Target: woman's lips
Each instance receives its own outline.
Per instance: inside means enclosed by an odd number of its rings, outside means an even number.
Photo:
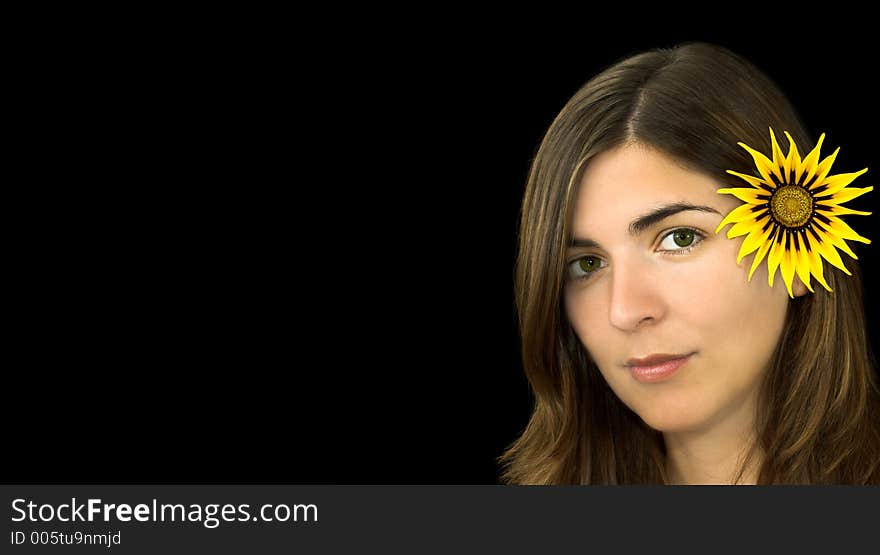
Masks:
[[[688,362],[694,353],[682,357],[673,359],[668,359],[662,362],[645,365],[630,365],[628,366],[633,376],[637,381],[645,383],[651,383],[665,380],[673,376],[682,366]]]

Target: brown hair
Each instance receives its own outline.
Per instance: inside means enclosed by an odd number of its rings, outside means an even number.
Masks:
[[[652,429],[614,395],[569,325],[561,302],[565,250],[570,234],[572,207],[581,173],[592,157],[615,146],[636,142],[654,147],[690,169],[713,176],[724,186],[741,187],[741,181],[725,172],[728,168],[751,175],[755,163],[745,150],[735,146],[739,140],[763,152],[772,152],[768,128],[788,131],[797,145],[814,144],[792,106],[775,84],[749,61],[725,48],[705,43],[686,43],[670,49],[656,49],[624,59],[592,78],[569,100],[547,130],[531,165],[522,206],[515,287],[523,366],[535,398],[532,416],[521,436],[499,457],[503,484],[668,484],[662,433]],[[866,335],[860,271],[856,262],[847,259],[850,277],[826,263],[825,277],[833,293],[821,289],[790,301],[784,329],[760,391],[756,443],[763,453],[757,484],[880,484],[880,389]],[[738,483],[750,461],[746,457],[734,482]]]

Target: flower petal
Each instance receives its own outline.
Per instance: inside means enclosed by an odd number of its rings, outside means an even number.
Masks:
[[[826,206],[844,203],[873,190],[873,186],[865,188],[847,188],[831,196],[830,199],[824,199],[816,202],[817,204]]]
[[[763,241],[752,263],[748,278],[748,281],[750,281],[754,272],[770,249],[772,242],[769,238],[769,235],[777,228],[771,225],[768,229],[768,238]]]
[[[725,225],[732,223],[737,223],[746,220],[750,220],[756,218],[759,214],[764,212],[764,210],[757,212],[753,212],[754,205],[744,204],[739,206],[726,215],[717,227],[715,231],[716,235]]]
[[[790,298],[794,298],[792,287],[792,283],[795,272],[795,264],[793,258],[793,249],[791,245],[792,238],[790,233],[786,233],[783,242],[784,247],[780,265],[780,272],[784,283],[789,294]]]
[[[785,176],[787,182],[792,184],[799,183],[803,170],[801,163],[801,158],[794,140],[788,132],[784,131],[785,134],[789,141],[789,153],[784,162]]]
[[[810,229],[815,233],[819,240],[819,241],[815,243],[815,247],[822,256],[826,260],[841,270],[848,275],[853,275],[845,266],[833,244],[832,240],[817,226],[814,226]]]
[[[755,205],[764,204],[768,203],[771,194],[768,192],[753,188],[722,188],[716,190],[717,193],[722,194],[731,194],[743,201]]]
[[[840,150],[839,146],[832,154],[824,159],[819,165],[817,169],[817,177],[809,189],[812,191],[821,187],[824,183],[826,177]]]
[[[863,237],[854,231],[851,227],[838,217],[834,216],[829,216],[828,218],[830,222],[830,228],[833,232],[835,234],[843,239],[858,241],[863,243],[870,244],[872,240]],[[817,219],[818,223],[825,225],[824,223]]]
[[[826,236],[827,236],[832,245],[848,254],[852,258],[857,260],[858,258],[856,254],[852,251],[847,243],[842,239],[832,232],[828,231],[828,227],[823,223],[820,222],[820,224],[826,232]]]
[[[860,171],[835,175],[825,178],[824,188],[819,192],[815,192],[814,195],[817,198],[832,195],[845,188],[856,178],[868,171],[868,167]]]
[[[823,265],[815,240],[808,232],[806,235],[808,244],[810,245],[810,249],[808,253],[810,258],[810,269],[813,276],[825,289],[831,292],[832,290],[824,278]]]
[[[768,183],[761,179],[756,177],[731,170],[726,170],[726,172],[732,175],[739,177],[747,182],[751,185],[756,188],[763,188],[769,191],[775,190],[775,184],[772,182]]]
[[[817,207],[817,213],[827,216],[856,215],[871,215],[873,212],[859,211],[836,205],[826,206],[823,205],[821,210]]]
[[[771,288],[773,286],[774,276],[778,267],[780,264],[785,248],[783,244],[784,232],[780,227],[777,231],[772,241],[772,245],[768,257],[768,282]]]
[[[833,246],[834,246],[848,254],[852,258],[858,260],[857,255],[853,252],[845,241],[825,223],[818,220],[814,222],[813,227],[820,226],[826,232],[826,236]]]
[[[728,238],[734,238],[749,233],[756,228],[760,229],[760,224],[753,220],[745,220],[735,224],[728,230],[727,235]]]
[[[810,183],[811,179],[815,176],[818,166],[818,160],[820,153],[821,146],[825,137],[825,133],[822,133],[816,145],[810,153],[806,157],[803,162],[806,175],[804,182],[806,184]]]
[[[752,229],[749,235],[744,240],[741,246],[737,259],[737,264],[739,264],[743,258],[757,249],[766,241],[773,227],[769,225],[765,232],[760,231],[762,227],[759,222]]]
[[[740,142],[737,144],[748,151],[753,157],[756,167],[763,178],[767,182],[772,182],[771,174],[775,173],[780,181],[779,171],[767,157],[762,153],[750,147],[744,143]]]
[[[798,278],[807,288],[811,292],[815,292],[814,291],[810,283],[810,258],[808,253],[804,244],[804,233],[799,233],[795,235],[796,241],[796,269]]]
[[[785,157],[777,141],[774,133],[772,127],[769,129],[771,138],[771,146],[773,162],[773,167],[774,173],[780,182],[784,181],[780,170],[783,166]]]

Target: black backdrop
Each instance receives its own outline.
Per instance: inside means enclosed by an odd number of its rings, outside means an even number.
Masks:
[[[208,19],[135,30],[123,24],[100,35],[78,34],[62,48],[33,48],[40,62],[27,70],[45,86],[26,85],[29,125],[19,147],[32,170],[25,182],[37,195],[24,206],[28,223],[12,246],[23,245],[22,284],[13,296],[25,304],[9,342],[24,353],[10,359],[7,412],[8,480],[87,482],[495,483],[495,458],[526,425],[532,401],[520,365],[512,288],[518,212],[529,163],[547,126],[569,97],[592,75],[626,55],[687,40],[706,40],[728,46],[756,63],[788,94],[813,134],[828,133],[825,149],[842,146],[834,171],[870,170],[857,186],[876,183],[874,54],[865,35],[851,28],[837,35],[817,30],[812,41],[757,40],[756,31],[614,32],[599,39],[574,26],[542,38],[527,30],[489,33],[485,27],[458,22],[431,28],[359,29],[304,35],[308,20],[282,31],[260,19],[220,27]],[[875,303],[876,245],[855,244],[867,282],[866,306]],[[857,219],[853,227],[877,242],[876,216]],[[876,191],[849,205],[876,211]],[[867,309],[871,342],[879,346],[876,314]]]

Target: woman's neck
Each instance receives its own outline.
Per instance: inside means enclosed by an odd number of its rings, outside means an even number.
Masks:
[[[667,460],[667,468],[670,484],[679,485],[756,485],[760,465],[760,455],[756,456],[749,462],[747,467],[736,482],[740,469],[745,460],[747,446],[726,450],[713,445],[704,447],[690,445],[684,448],[670,451]]]
[[[755,438],[754,398],[751,402],[743,403],[711,424],[699,429],[663,433],[667,455],[667,470],[671,484],[688,485],[726,484],[753,485],[757,482],[757,478],[763,454],[758,450],[753,455],[741,477],[735,482],[740,469]]]

